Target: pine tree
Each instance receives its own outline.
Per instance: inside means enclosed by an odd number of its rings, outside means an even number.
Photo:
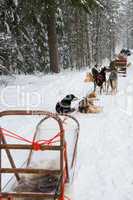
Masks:
[[[132,23],[132,17],[131,9],[127,11],[128,15],[128,19],[119,16],[119,0],[68,0],[51,0],[53,1],[45,0],[46,1],[40,0],[21,0],[17,1],[11,0],[7,0],[0,3],[0,14],[1,18],[0,25],[0,38],[1,42],[0,55],[0,63],[7,67],[10,70],[16,73],[33,73],[37,71],[50,72],[58,73],[61,68],[75,68],[80,69],[84,66],[91,66],[92,63],[96,62],[101,63],[102,59],[106,57],[110,59],[113,57],[117,43],[122,34],[122,29],[120,25],[122,20],[131,21],[128,27],[129,34],[126,33],[126,27],[123,31],[129,36],[127,41],[131,44],[131,37],[132,28],[129,27]],[[129,0],[131,6],[131,0]],[[128,24],[127,22],[122,24]]]

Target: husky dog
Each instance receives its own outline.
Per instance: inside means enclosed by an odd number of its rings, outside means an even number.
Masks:
[[[91,75],[91,73],[87,73],[84,81],[87,82],[93,82],[94,84],[94,93],[96,91],[96,87],[99,86],[100,88],[100,95],[102,93],[103,87],[104,82],[106,87],[106,72],[107,68],[105,67],[103,67],[99,73],[98,70],[96,74],[96,71],[94,74],[93,70]]]
[[[96,91],[96,87],[99,86],[100,88],[100,95],[102,93],[103,87],[104,82],[106,86],[106,72],[107,68],[105,67],[103,67],[99,73],[95,78],[94,85],[94,91]]]
[[[66,113],[70,113],[75,111],[75,108],[71,108],[71,103],[76,100],[78,99],[75,95],[71,94],[68,95],[61,100],[61,101],[57,103],[55,108],[57,113],[61,114]]]
[[[96,98],[96,94],[97,93],[93,92],[91,93],[79,102],[79,107],[78,108],[79,112],[84,113],[98,113],[102,111],[101,107],[94,105],[94,101]]]
[[[107,95],[108,93],[109,87],[111,87],[111,94],[116,94],[117,90],[118,82],[118,73],[116,69],[113,69],[110,74],[107,86]]]

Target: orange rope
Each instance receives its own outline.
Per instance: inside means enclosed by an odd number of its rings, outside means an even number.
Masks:
[[[26,142],[32,145],[34,150],[36,151],[41,150],[41,146],[44,145],[51,145],[60,141],[56,139],[59,137],[61,137],[61,136],[63,132],[60,132],[58,133],[53,137],[48,140],[43,140],[33,141],[35,140],[31,141],[23,137],[19,136],[19,135],[8,130],[3,128],[1,128],[0,134],[2,134],[11,138],[13,138],[20,141]]]

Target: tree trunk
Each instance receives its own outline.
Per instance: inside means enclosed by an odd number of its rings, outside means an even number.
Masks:
[[[47,25],[48,41],[49,52],[50,60],[50,71],[55,73],[59,73],[60,69],[59,70],[59,65],[58,48],[57,36],[56,27],[56,9],[55,4],[56,6],[55,0],[51,1],[47,0],[49,1],[46,1],[47,20]]]

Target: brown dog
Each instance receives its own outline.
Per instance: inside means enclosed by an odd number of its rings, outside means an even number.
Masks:
[[[91,93],[82,100],[79,102],[79,109],[78,107],[79,111],[79,112],[84,113],[98,113],[102,111],[102,108],[98,106],[94,105],[94,100],[96,100],[96,96],[97,97],[95,92],[93,92]]]
[[[86,97],[91,98],[96,98],[97,97],[96,92],[92,92]]]
[[[92,74],[91,73],[87,73],[85,78],[84,82],[94,82],[94,79]]]

